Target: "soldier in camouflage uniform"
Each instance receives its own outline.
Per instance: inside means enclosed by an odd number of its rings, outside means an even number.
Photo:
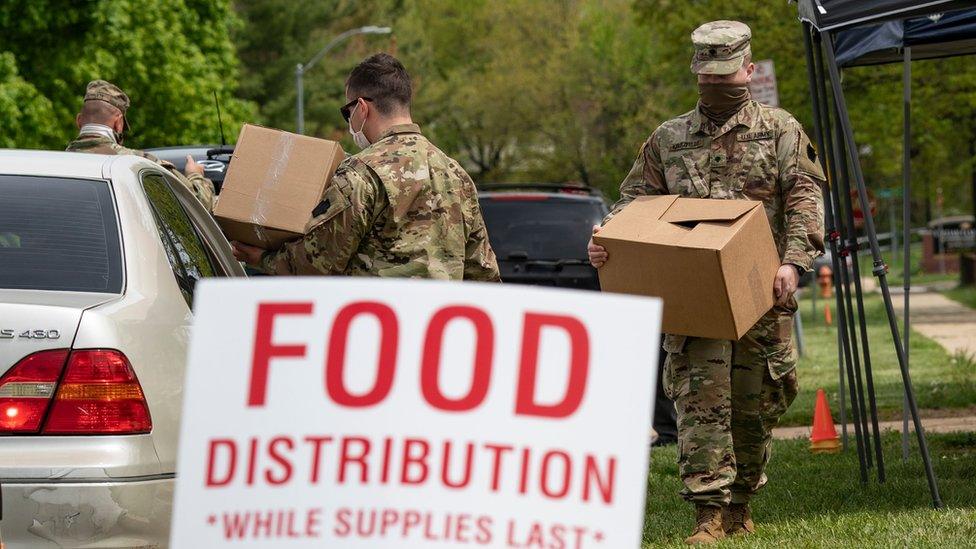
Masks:
[[[643,145],[632,169],[621,185],[621,196],[607,220],[638,196],[668,194],[697,198],[762,200],[782,262],[774,283],[776,305],[738,342],[666,334],[665,387],[678,412],[680,474],[684,485],[682,496],[697,506],[697,525],[687,544],[713,542],[729,534],[754,532],[748,501],[767,481],[764,470],[770,456],[771,430],[798,392],[795,368],[797,355],[792,338],[792,319],[798,305],[793,296],[800,275],[811,269],[813,260],[823,252],[823,207],[821,187],[825,180],[814,149],[799,123],[788,112],[751,101],[747,85],[755,66],[751,62],[749,26],[735,21],[717,21],[700,26],[691,36],[696,50],[691,68],[698,75],[700,99],[696,109],[660,125]],[[609,259],[605,249],[590,242],[590,261],[599,268]]]
[[[67,151],[98,154],[121,155],[130,154],[144,157],[164,167],[199,199],[204,206],[212,211],[215,201],[215,195],[213,183],[205,177],[203,167],[198,164],[188,155],[185,174],[180,172],[172,163],[160,160],[153,155],[140,150],[122,147],[122,132],[129,129],[125,115],[130,103],[129,97],[118,87],[104,80],[94,80],[89,83],[86,89],[82,111],[76,116],[76,122],[79,129],[79,136],[67,146]]]
[[[343,161],[313,214],[303,238],[286,243],[281,249],[270,251],[235,242],[235,256],[270,275],[340,275],[427,278],[451,280],[500,281],[499,272],[478,203],[475,185],[463,168],[426,139],[408,115],[411,90],[409,77],[400,62],[388,54],[378,54],[363,61],[350,75],[346,88],[348,103],[341,109],[356,142],[363,150]]]

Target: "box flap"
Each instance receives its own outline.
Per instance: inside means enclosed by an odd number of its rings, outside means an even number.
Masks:
[[[674,195],[654,195],[637,197],[604,225],[599,234],[601,238],[614,238],[630,240],[643,240],[650,237],[654,233],[654,229],[661,224],[659,218],[679,198]]]
[[[760,205],[759,201],[739,200],[724,200],[680,198],[660,217],[662,221],[673,223],[682,223],[698,221],[733,221]]]

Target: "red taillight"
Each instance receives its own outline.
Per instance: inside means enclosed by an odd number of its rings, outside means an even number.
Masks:
[[[141,387],[127,358],[121,351],[98,349],[69,351],[65,348],[34,353],[22,359],[0,379],[0,434],[133,434],[150,432],[152,426],[149,411]]]
[[[25,357],[12,367],[0,380],[0,433],[15,433],[19,434],[36,433],[40,427],[68,355],[68,349],[57,349],[38,352]]]
[[[126,357],[118,350],[74,350],[69,357],[64,377],[57,389],[52,409],[43,429],[43,434],[132,434],[149,432],[152,426],[148,407],[140,385]]]

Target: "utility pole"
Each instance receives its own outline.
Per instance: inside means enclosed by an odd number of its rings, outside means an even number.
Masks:
[[[306,63],[300,63],[296,65],[295,73],[296,79],[296,133],[300,134],[304,134],[304,93],[303,78],[305,73],[314,65],[327,53],[341,42],[350,37],[359,34],[389,34],[393,30],[389,27],[366,26],[348,30],[338,35],[327,44]]]

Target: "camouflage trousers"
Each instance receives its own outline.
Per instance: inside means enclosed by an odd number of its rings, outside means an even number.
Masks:
[[[730,502],[745,503],[766,483],[765,467],[770,457],[771,431],[796,396],[798,389],[795,369],[797,356],[792,336],[792,316],[796,310],[796,302],[792,299],[786,307],[775,307],[738,341],[719,340],[669,335],[665,337],[665,348],[668,352],[664,373],[665,391],[674,401],[677,412],[679,463],[680,475],[684,486],[680,494],[688,501],[701,504],[725,505]]]

